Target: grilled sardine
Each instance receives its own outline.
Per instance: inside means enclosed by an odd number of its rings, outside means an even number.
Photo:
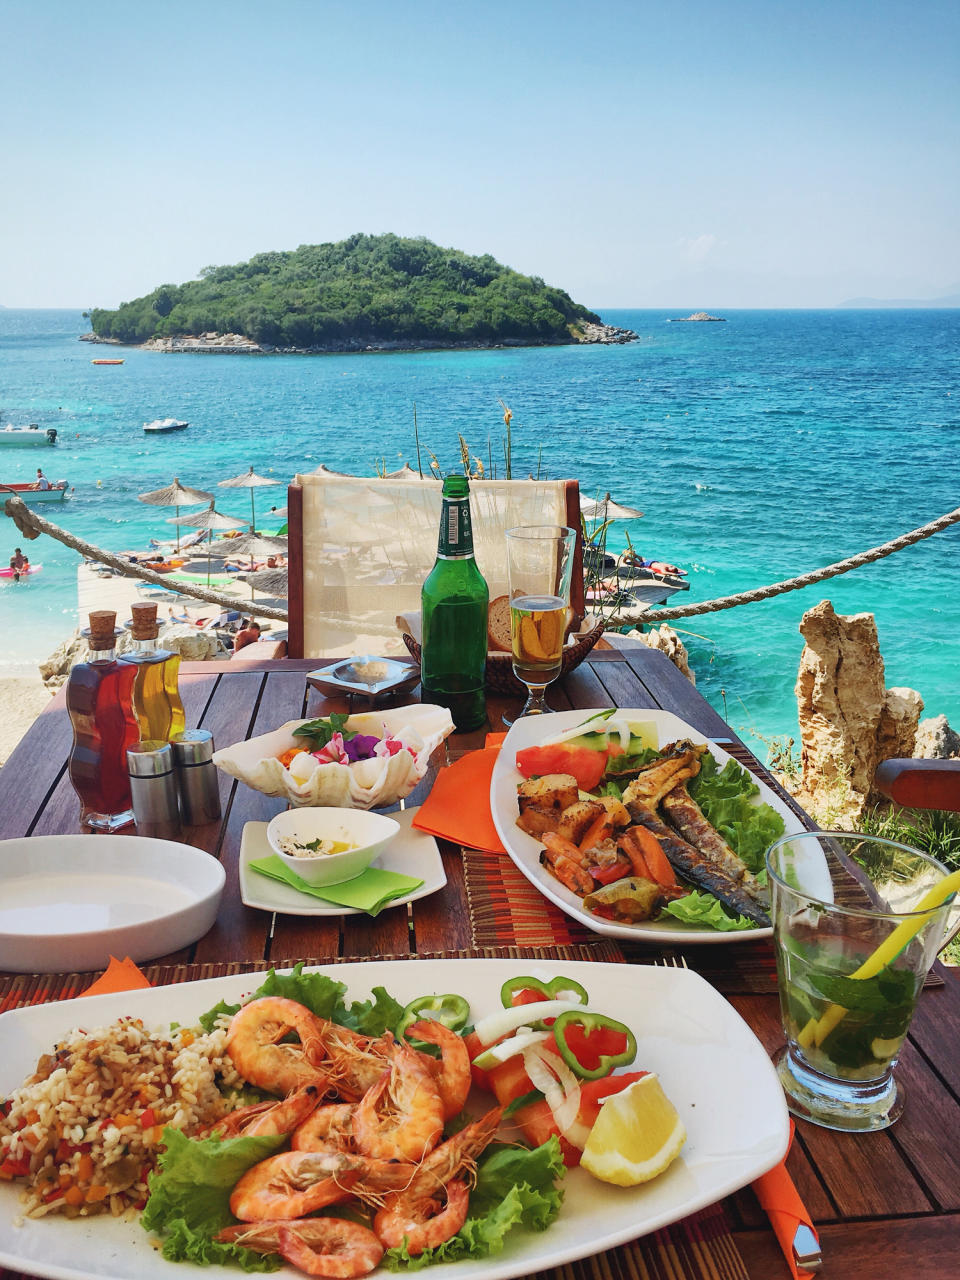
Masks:
[[[665,794],[678,784],[696,775],[700,770],[699,758],[705,748],[695,746],[687,740],[672,744],[666,748],[662,757],[640,771],[636,778],[627,786],[623,794],[623,801],[629,810],[632,803],[638,803],[654,811]]]
[[[628,807],[635,821],[655,834],[672,866],[690,882],[712,894],[734,911],[765,927],[769,927],[771,922],[768,915],[740,881],[732,878],[720,867],[697,848],[685,840],[674,830],[665,824],[653,811],[636,802]]]
[[[705,855],[733,880],[737,882],[757,901],[766,906],[767,894],[740,857],[709,822],[694,799],[690,796],[684,784],[680,783],[664,796],[661,808],[682,837]]]

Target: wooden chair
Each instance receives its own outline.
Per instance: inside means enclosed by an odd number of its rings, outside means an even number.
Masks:
[[[893,758],[881,762],[877,769],[874,782],[875,789],[904,808],[960,812],[960,759],[915,759]]]
[[[393,478],[343,476],[325,471],[296,476],[288,491],[288,652],[291,657],[334,657],[369,652],[407,657],[396,622],[398,616],[420,610],[420,586],[435,561],[441,500],[441,482],[433,477]],[[515,525],[550,524],[567,525],[577,531],[571,604],[578,621],[584,616],[583,553],[578,481],[486,480],[471,483],[471,504],[476,555],[492,598],[508,591],[503,533]]]

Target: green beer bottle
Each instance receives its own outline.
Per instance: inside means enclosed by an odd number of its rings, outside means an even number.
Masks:
[[[437,559],[421,590],[422,632],[421,669],[422,700],[449,708],[457,731],[478,729],[486,720],[484,685],[487,644],[488,587],[474,559],[468,480],[465,476],[448,476],[444,481]]]

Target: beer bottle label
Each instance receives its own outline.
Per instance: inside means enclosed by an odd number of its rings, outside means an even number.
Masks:
[[[469,496],[462,499],[444,497],[438,544],[438,558],[447,560],[464,558],[473,555],[473,542]]]

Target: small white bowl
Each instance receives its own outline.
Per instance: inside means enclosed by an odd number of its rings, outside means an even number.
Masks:
[[[360,876],[401,829],[395,820],[367,810],[327,807],[298,807],[277,814],[268,824],[266,833],[269,844],[284,865],[310,884],[318,886],[340,883]],[[295,857],[282,851],[281,840],[294,840],[300,843],[309,843],[319,838],[348,842],[357,846],[340,853],[310,857]]]

